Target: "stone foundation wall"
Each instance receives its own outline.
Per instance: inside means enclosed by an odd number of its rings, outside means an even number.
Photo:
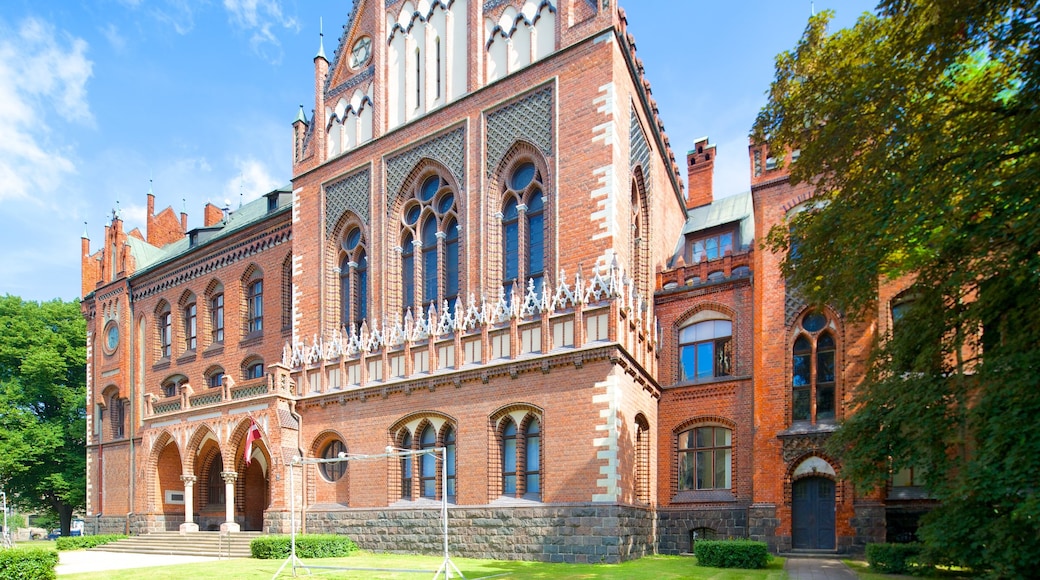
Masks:
[[[855,514],[850,523],[855,531],[855,536],[851,538],[839,538],[839,548],[845,553],[863,554],[867,543],[881,543],[886,541],[886,510],[884,505],[880,503],[864,503],[855,505]]]
[[[654,552],[653,513],[647,509],[619,506],[541,506],[537,507],[449,507],[449,550],[452,555],[465,557],[576,563],[616,563],[649,555]],[[306,514],[306,532],[349,535],[361,548],[378,552],[438,554],[442,551],[442,526],[439,508],[432,506],[426,509],[333,509]],[[265,522],[265,530],[276,529],[284,525],[287,514],[271,513]]]
[[[658,549],[661,554],[673,554],[690,553],[692,545],[691,531],[701,528],[708,528],[714,531],[715,539],[742,539],[748,536],[748,509],[744,507],[704,507],[700,508],[662,510],[658,512]]]
[[[777,516],[775,506],[767,506],[761,505],[748,508],[748,538],[752,540],[766,542],[769,547],[770,552],[789,551],[791,547],[791,540],[790,536],[778,537],[775,532],[779,526],[779,520]]]

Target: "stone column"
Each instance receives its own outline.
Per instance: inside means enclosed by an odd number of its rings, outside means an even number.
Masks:
[[[199,531],[199,526],[193,522],[193,507],[194,503],[193,496],[193,487],[197,477],[193,475],[182,475],[180,478],[183,483],[184,489],[185,521],[181,524],[179,529],[181,533],[194,532]]]
[[[226,521],[220,525],[220,532],[240,532],[240,525],[234,521],[234,515],[235,493],[234,495],[235,483],[238,476],[237,472],[230,471],[220,472],[225,482],[225,495]]]

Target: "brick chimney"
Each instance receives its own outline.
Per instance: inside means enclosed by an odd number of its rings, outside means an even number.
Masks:
[[[715,144],[708,144],[708,138],[704,137],[697,140],[694,145],[694,149],[687,152],[688,172],[688,188],[686,200],[686,208],[690,209],[709,204],[713,201],[713,172],[715,157]]]
[[[204,227],[210,227],[219,224],[223,218],[223,211],[217,206],[208,202],[204,208]]]

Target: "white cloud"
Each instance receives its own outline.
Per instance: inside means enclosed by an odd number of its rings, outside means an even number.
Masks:
[[[99,30],[116,52],[122,52],[126,44],[126,40],[120,33],[117,27],[114,23],[110,23]]]
[[[228,11],[231,22],[235,25],[251,33],[250,44],[253,50],[262,58],[272,63],[279,63],[283,53],[281,43],[275,33],[276,28],[282,28],[294,31],[298,31],[300,27],[296,19],[285,15],[278,0],[224,0],[224,7]]]
[[[237,159],[234,164],[239,170],[239,174],[227,182],[224,188],[223,198],[231,201],[231,206],[237,208],[240,191],[243,203],[254,200],[284,184],[272,175],[268,167],[256,159]]]
[[[86,56],[88,45],[84,40],[56,30],[49,23],[33,18],[22,20],[16,31],[8,30],[6,24],[0,21],[0,135],[4,135],[0,145],[0,201],[10,199],[33,199],[47,205],[66,177],[77,172],[69,146],[62,146],[61,128],[64,121],[91,126],[94,121],[87,99],[86,83],[92,75],[93,64]]]
[[[191,32],[194,27],[194,13],[193,8],[189,0],[166,0],[164,7],[154,8],[153,13],[159,21],[171,25],[176,33],[182,35],[186,35]]]

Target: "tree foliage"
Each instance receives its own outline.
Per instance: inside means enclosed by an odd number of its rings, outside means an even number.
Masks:
[[[57,300],[43,303],[29,302],[10,295],[0,298],[0,484],[12,502],[25,509],[46,511],[58,515],[64,535],[68,535],[73,511],[85,507],[85,325],[78,303]]]
[[[882,0],[875,14],[864,14],[853,28],[828,33],[829,12],[813,17],[795,50],[779,55],[768,103],[756,120],[754,137],[768,142],[772,151],[801,150],[791,169],[792,181],[812,183],[821,203],[771,230],[766,246],[778,253],[797,243],[797,259],[783,261],[784,272],[812,303],[833,305],[851,317],[865,319],[888,307],[876,303],[880,284],[911,279],[913,304],[892,335],[879,337],[868,376],[855,393],[854,411],[831,442],[842,457],[846,474],[864,489],[885,484],[891,470],[914,466],[927,472],[927,487],[943,504],[927,518],[921,533],[930,552],[1003,576],[1030,575],[1040,555],[1040,439],[1037,427],[1040,410],[1040,190],[1040,3],[1014,0]]]

